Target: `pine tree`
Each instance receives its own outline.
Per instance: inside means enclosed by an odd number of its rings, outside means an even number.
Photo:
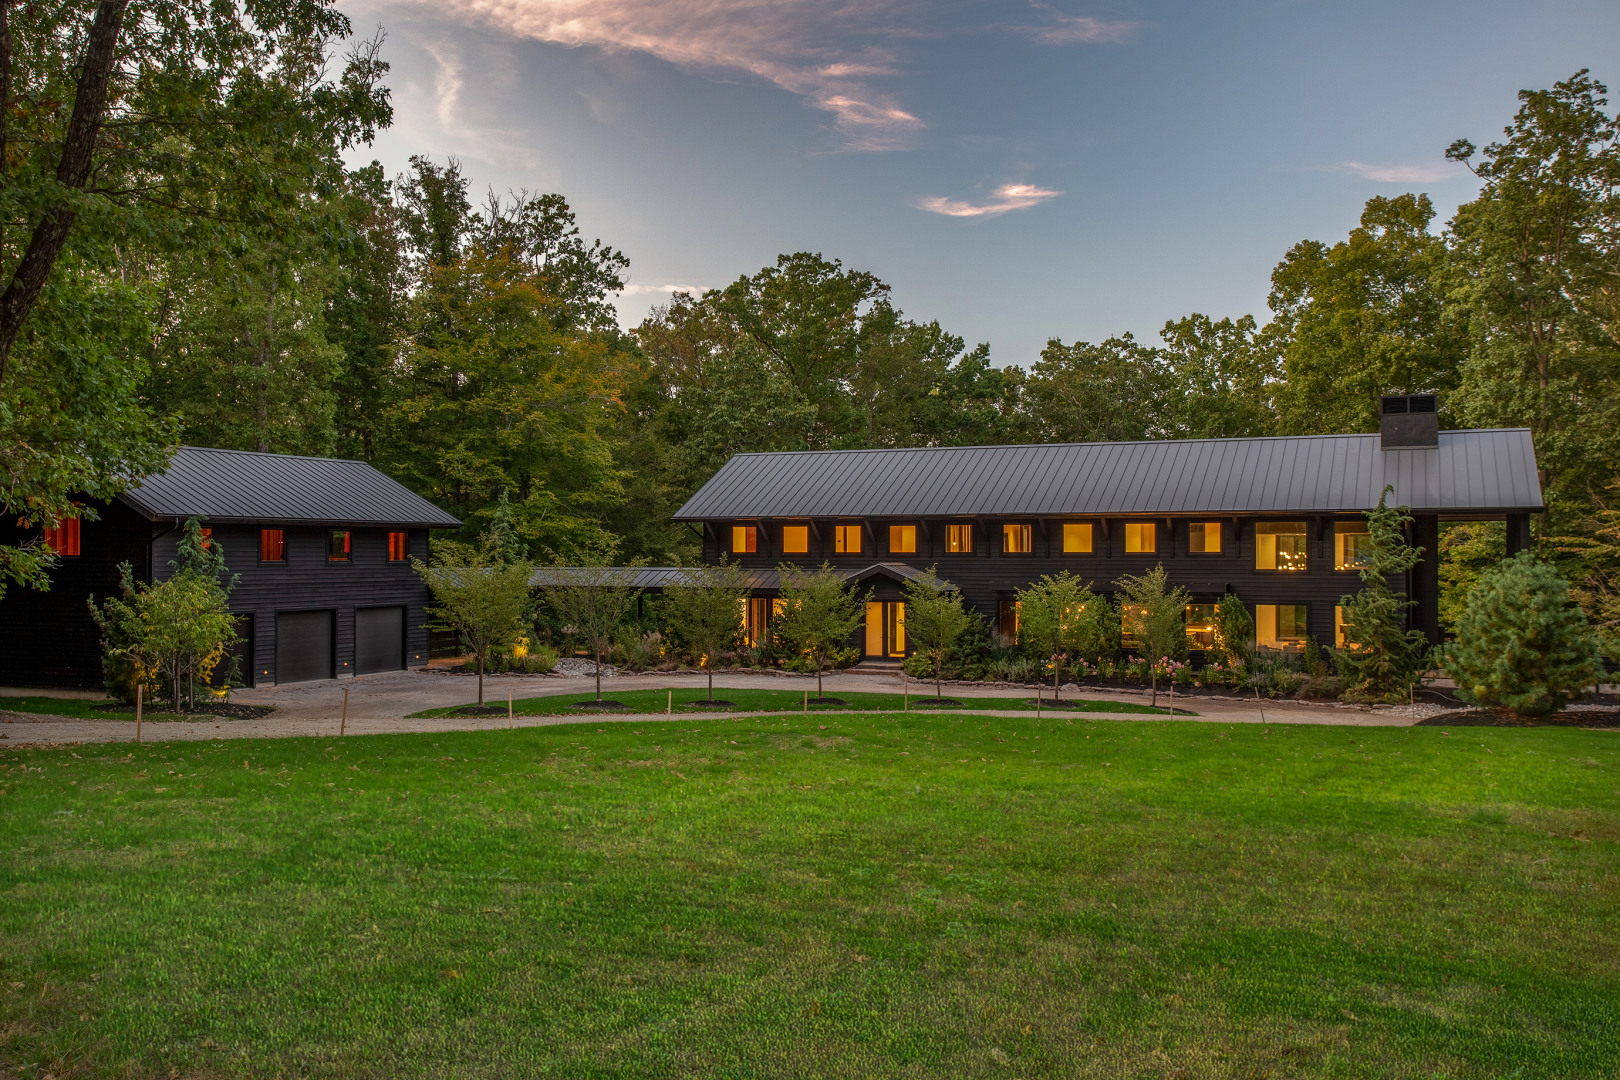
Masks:
[[[1422,559],[1423,549],[1407,545],[1403,528],[1411,519],[1408,506],[1388,507],[1386,500],[1392,487],[1386,486],[1375,509],[1367,512],[1370,545],[1359,574],[1365,587],[1353,596],[1340,597],[1344,612],[1344,633],[1351,647],[1340,654],[1340,665],[1350,685],[1345,694],[1347,700],[1401,700],[1431,662],[1433,650],[1422,631],[1407,629],[1407,611],[1414,604],[1389,584],[1408,572]]]
[[[1467,607],[1457,626],[1457,641],[1446,651],[1445,668],[1463,700],[1481,706],[1501,706],[1525,716],[1548,715],[1600,680],[1603,671],[1598,643],[1581,609],[1571,601],[1567,581],[1552,567],[1528,552],[1522,552],[1483,574],[1468,598]]]

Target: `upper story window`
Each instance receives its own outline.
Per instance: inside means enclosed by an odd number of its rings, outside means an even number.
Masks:
[[[835,525],[835,553],[859,553],[862,549],[862,525]]]
[[[1285,571],[1305,571],[1307,564],[1307,524],[1303,522],[1262,522],[1255,525],[1255,569]]]
[[[946,553],[971,553],[973,549],[973,525],[969,524],[952,524],[947,526],[946,533]]]
[[[261,529],[260,538],[260,562],[280,562],[285,561],[285,534],[283,529]]]
[[[1189,552],[1194,553],[1220,553],[1222,549],[1221,522],[1194,522],[1189,524]]]
[[[1365,566],[1370,553],[1371,539],[1367,524],[1363,522],[1335,522],[1335,561],[1334,565],[1336,570],[1358,570]]]
[[[1086,523],[1064,523],[1063,528],[1063,553],[1091,553],[1093,549],[1093,525]]]
[[[731,551],[735,554],[751,554],[757,552],[757,531],[755,526],[738,526],[732,527],[732,536]]]
[[[791,526],[783,526],[782,535],[782,553],[787,554],[807,554],[809,546],[809,527],[804,525]]]
[[[889,549],[891,553],[915,553],[917,549],[917,525],[891,525],[889,529]]]
[[[1032,526],[1028,524],[1010,524],[1003,524],[1003,549],[1005,553],[1028,553],[1032,551]]]
[[[1127,553],[1155,553],[1157,548],[1156,541],[1156,523],[1126,523],[1125,528],[1125,549]]]
[[[335,562],[341,561],[346,563],[351,557],[351,532],[347,530],[329,530],[328,561]]]
[[[60,557],[76,557],[81,555],[81,523],[79,518],[64,518],[54,527],[48,526],[43,529],[43,541],[50,551]]]
[[[390,531],[388,535],[388,561],[405,561],[409,554],[409,533],[400,531]]]

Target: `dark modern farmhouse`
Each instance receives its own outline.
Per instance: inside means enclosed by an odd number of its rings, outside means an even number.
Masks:
[[[130,562],[137,579],[165,579],[186,519],[196,515],[222,549],[228,569],[241,577],[230,602],[239,619],[241,672],[255,686],[402,669],[427,663],[426,589],[409,564],[411,555],[426,560],[428,529],[458,527],[460,522],[364,462],[182,446],[164,473],[149,477],[108,504],[95,506],[99,520],[69,521],[42,537],[61,555],[48,592],[12,587],[0,601],[0,686],[91,688],[102,684],[100,644],[86,601],[119,593],[119,563]],[[8,544],[31,539],[25,530],[9,526]]]
[[[832,565],[872,589],[862,641],[868,658],[906,655],[901,584],[919,569],[932,567],[1008,637],[1016,630],[1015,591],[1043,575],[1068,570],[1106,594],[1115,579],[1164,565],[1172,581],[1191,592],[1188,628],[1195,642],[1208,635],[1214,604],[1233,593],[1251,607],[1262,646],[1302,648],[1306,636],[1342,644],[1338,599],[1361,586],[1356,572],[1367,534],[1364,512],[1375,507],[1386,484],[1393,487],[1390,504],[1412,507],[1411,540],[1426,556],[1404,584],[1413,601],[1413,624],[1438,642],[1437,538],[1441,520],[1506,520],[1509,553],[1529,545],[1529,516],[1543,508],[1536,463],[1528,429],[1439,431],[1433,396],[1384,398],[1381,433],[1176,441],[740,454],[734,457],[679,510],[675,519],[702,526],[705,560],[733,559],[764,574],[779,564]],[[768,616],[772,581],[762,579],[746,619],[751,636]]]

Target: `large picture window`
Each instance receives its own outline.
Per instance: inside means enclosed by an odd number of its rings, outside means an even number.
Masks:
[[[59,557],[76,557],[81,555],[81,523],[79,518],[64,518],[54,527],[47,526],[43,531],[43,540],[48,549]]]
[[[1189,553],[1214,553],[1222,552],[1222,534],[1220,522],[1194,522],[1189,524]]]
[[[809,543],[809,527],[803,525],[793,526],[783,526],[782,535],[782,553],[787,554],[807,554]]]
[[[849,554],[860,553],[862,549],[862,525],[836,525],[835,530],[835,552]]]
[[[1340,522],[1335,524],[1335,569],[1343,571],[1359,570],[1364,566],[1370,553],[1371,541],[1368,527],[1365,522]]]
[[[973,549],[973,525],[969,524],[952,524],[947,526],[946,533],[946,552],[954,554],[970,554]]]
[[[1028,524],[1015,524],[1009,523],[1003,525],[1003,549],[1005,553],[1028,553],[1032,551],[1032,526]]]
[[[1091,553],[1093,549],[1093,525],[1088,523],[1064,523],[1063,528],[1063,553]]]
[[[285,561],[285,534],[283,529],[261,529],[260,542],[260,561],[265,562],[280,562]]]
[[[751,554],[757,552],[757,531],[755,526],[732,526],[732,542],[731,549],[733,554]]]
[[[913,525],[890,525],[889,530],[889,547],[891,553],[915,553],[917,549],[917,527]]]
[[[1262,522],[1255,525],[1256,570],[1305,571],[1307,566],[1307,541],[1308,531],[1306,522]]]
[[[1279,650],[1296,651],[1305,648],[1307,605],[1256,605],[1256,639],[1259,646]]]
[[[1156,523],[1127,523],[1125,527],[1126,553],[1155,553],[1157,548],[1156,541]]]

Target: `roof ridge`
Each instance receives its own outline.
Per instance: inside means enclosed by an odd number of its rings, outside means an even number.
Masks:
[[[345,458],[306,454],[296,454],[268,451],[240,450],[230,448],[197,446],[182,443],[177,449],[207,453],[262,457],[287,458],[304,460],[360,464],[375,469],[374,465],[361,459]]]

